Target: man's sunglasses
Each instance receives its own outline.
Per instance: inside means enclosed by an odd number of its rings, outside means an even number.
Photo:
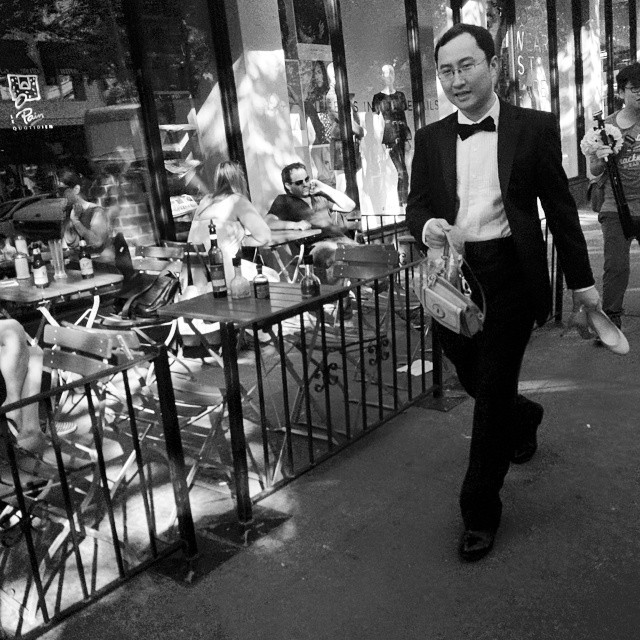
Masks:
[[[302,185],[310,182],[310,177],[308,176],[303,179],[297,180],[290,183],[296,186],[302,186]]]

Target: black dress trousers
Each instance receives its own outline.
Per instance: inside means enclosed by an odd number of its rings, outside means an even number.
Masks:
[[[475,530],[495,529],[499,525],[502,509],[502,505],[499,494],[508,470],[514,446],[519,436],[519,413],[530,401],[518,394],[518,383],[522,359],[534,325],[534,307],[527,294],[512,237],[502,239],[465,243],[465,258],[474,275],[466,275],[477,304],[483,305],[476,278],[485,294],[486,314],[483,330],[472,338],[466,338],[439,326],[438,333],[445,353],[455,366],[460,382],[475,402],[469,461],[460,496],[460,504],[465,528]]]

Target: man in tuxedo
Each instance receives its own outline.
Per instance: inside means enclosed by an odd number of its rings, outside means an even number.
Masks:
[[[483,331],[469,339],[438,326],[438,336],[466,391],[475,399],[469,462],[459,497],[464,526],[458,549],[463,561],[479,560],[491,550],[501,517],[502,505],[499,494],[510,464],[530,461],[537,448],[537,430],[543,416],[543,406],[518,394],[519,369],[534,323],[543,324],[551,312],[551,292],[545,247],[536,200],[541,201],[576,308],[582,305],[592,309],[600,305],[576,208],[561,161],[561,145],[556,118],[551,114],[515,107],[499,99],[494,91],[500,68],[490,33],[482,27],[458,23],[444,34],[435,48],[436,67],[446,96],[459,111],[421,129],[416,135],[406,222],[418,242],[434,254],[442,251],[447,231],[464,240],[465,258],[484,293],[486,316]],[[483,303],[473,277],[469,277],[476,302]]]

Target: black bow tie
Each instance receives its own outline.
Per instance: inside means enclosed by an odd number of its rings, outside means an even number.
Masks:
[[[492,116],[490,116],[479,122],[469,125],[458,122],[457,127],[457,133],[463,141],[478,131],[487,131],[492,132],[497,130]]]

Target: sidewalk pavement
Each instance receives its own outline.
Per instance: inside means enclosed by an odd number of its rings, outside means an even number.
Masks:
[[[469,444],[472,404],[468,399],[446,413],[414,407],[260,504],[290,515],[290,519],[188,588],[149,571],[47,633],[45,639],[187,638],[191,640],[625,640],[638,637],[640,622],[639,484],[640,320],[640,278],[637,246],[633,251],[634,266],[623,327],[631,345],[631,353],[623,358],[552,325],[534,332],[521,376],[523,392],[546,406],[537,455],[528,464],[511,467],[503,491],[504,517],[492,554],[474,564],[461,564],[455,551],[461,528],[457,500]],[[600,277],[602,258],[598,226],[586,211],[583,222],[593,259],[594,272]]]

